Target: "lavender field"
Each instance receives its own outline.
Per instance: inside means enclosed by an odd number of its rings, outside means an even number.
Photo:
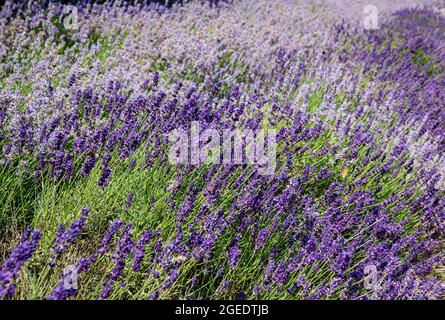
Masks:
[[[72,4],[44,1],[5,1],[0,10],[0,300],[64,299],[197,299],[334,299],[445,299],[445,1],[333,0],[184,1],[180,3],[106,1],[99,4],[84,0]]]

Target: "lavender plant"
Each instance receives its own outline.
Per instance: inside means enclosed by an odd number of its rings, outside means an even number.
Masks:
[[[0,297],[7,299],[441,299],[445,293],[443,280],[445,215],[444,141],[444,19],[440,1],[375,1],[379,23],[372,29],[363,24],[365,1],[242,1],[216,5],[194,1],[168,8],[152,3],[80,2],[68,20],[62,4],[52,1],[5,2],[0,15],[0,251],[4,261],[0,274]],[[198,138],[187,140],[185,149],[201,148],[209,144],[208,131],[222,138],[227,130],[276,131],[274,172],[264,176],[254,163],[221,160],[208,163],[201,160],[171,163],[172,131],[188,132],[198,122]],[[19,243],[7,235],[6,229],[23,229],[28,223],[42,231],[26,232]],[[242,138],[242,147],[249,148],[248,138]]]

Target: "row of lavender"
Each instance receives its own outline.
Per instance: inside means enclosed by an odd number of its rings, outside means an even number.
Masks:
[[[437,298],[444,294],[444,287],[433,270],[444,263],[441,248],[445,223],[445,200],[443,192],[443,56],[444,17],[430,9],[404,9],[393,16],[383,12],[381,29],[363,32],[352,17],[345,17],[339,8],[327,2],[242,2],[213,9],[197,2],[166,10],[153,6],[79,5],[75,29],[63,24],[61,4],[48,3],[46,7],[25,3],[26,10],[14,5],[2,15],[1,81],[2,211],[2,224],[23,223],[13,211],[20,211],[20,194],[11,195],[4,189],[11,176],[30,185],[31,192],[38,193],[48,184],[57,186],[61,192],[93,178],[97,189],[104,194],[122,188],[123,181],[156,173],[168,180],[167,189],[160,185],[148,195],[132,191],[105,233],[95,223],[108,208],[84,202],[81,217],[54,230],[45,230],[45,221],[30,219],[43,232],[27,230],[0,270],[0,296],[4,298],[27,297],[25,285],[31,278],[42,285],[36,298],[281,298],[378,298],[382,299]],[[278,148],[276,174],[264,177],[247,165],[175,166],[167,162],[168,133],[177,128],[189,129],[191,121],[199,121],[201,127],[221,130],[238,126],[255,130],[276,128]],[[143,223],[129,213],[143,211],[148,213]],[[80,286],[68,285],[74,271]],[[369,269],[378,272],[369,279]]]

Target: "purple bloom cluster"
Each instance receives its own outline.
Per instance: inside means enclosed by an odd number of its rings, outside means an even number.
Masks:
[[[51,268],[55,266],[55,259],[65,253],[69,246],[74,243],[81,234],[86,228],[85,222],[91,211],[87,208],[82,208],[81,213],[81,218],[72,222],[70,226],[66,229],[63,224],[60,225],[56,234],[53,240],[53,246],[51,247],[54,252],[51,259],[50,264]]]
[[[77,278],[80,274],[88,272],[92,266],[98,259],[101,256],[106,254],[109,250],[109,248],[113,239],[117,234],[123,225],[122,221],[118,220],[113,221],[108,229],[105,233],[102,240],[101,245],[98,250],[86,258],[81,258],[73,267],[71,271],[74,270],[76,271],[76,277],[75,281],[77,281]],[[60,283],[52,292],[48,298],[48,299],[53,300],[64,300],[70,297],[75,297],[78,292],[78,288],[74,288],[66,285],[68,279],[70,281],[69,277],[72,277],[72,273],[64,272],[62,275]]]
[[[26,231],[23,235],[22,240],[12,252],[8,258],[4,262],[0,271],[0,299],[7,299],[12,298],[16,289],[15,279],[16,279],[22,266],[31,258],[36,250],[42,235],[40,231],[36,229],[31,233]]]
[[[118,244],[118,249],[113,253],[113,258],[115,265],[110,275],[106,277],[104,281],[104,285],[100,294],[100,299],[105,299],[111,294],[113,287],[113,283],[118,280],[123,273],[125,268],[127,258],[129,257],[132,251],[134,243],[131,232],[132,227],[133,226],[129,224],[123,229],[120,242]]]

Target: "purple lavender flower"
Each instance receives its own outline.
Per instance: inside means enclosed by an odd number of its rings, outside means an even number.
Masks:
[[[240,255],[239,244],[237,240],[229,249],[228,253],[229,261],[229,265],[231,269],[235,268],[235,267],[238,263],[240,259]]]
[[[8,299],[13,297],[16,287],[15,281],[22,266],[32,257],[36,250],[40,239],[42,235],[39,230],[35,229],[32,233],[26,240],[21,242],[17,246],[3,264],[2,269],[0,269],[0,299]],[[30,233],[27,231],[25,231],[24,235]]]
[[[98,251],[101,255],[108,251],[110,245],[113,237],[117,234],[122,227],[124,223],[120,220],[116,220],[111,223],[111,224],[104,236],[102,240],[102,242],[101,246]]]
[[[132,252],[134,242],[131,233],[132,225],[129,224],[123,229],[120,242],[119,241],[117,250],[113,253],[113,258],[115,265],[112,271],[109,276],[105,280],[102,289],[100,293],[100,299],[106,299],[110,295],[113,289],[114,283],[123,274],[126,264],[126,260]]]
[[[81,217],[78,219],[73,221],[70,226],[66,229],[63,224],[60,225],[58,230],[53,240],[53,245],[51,248],[55,253],[51,256],[50,266],[53,267],[55,266],[55,259],[59,256],[65,253],[69,246],[73,244],[78,238],[85,229],[86,227],[86,218],[90,215],[90,210],[87,208],[82,208],[81,213]]]
[[[134,249],[134,259],[132,267],[133,271],[139,271],[141,263],[145,256],[145,249],[146,245],[150,242],[153,236],[152,232],[149,228],[140,238],[137,243],[137,244]]]
[[[127,198],[126,203],[126,208],[128,211],[131,206],[133,200],[134,194],[132,193],[130,193]]]

